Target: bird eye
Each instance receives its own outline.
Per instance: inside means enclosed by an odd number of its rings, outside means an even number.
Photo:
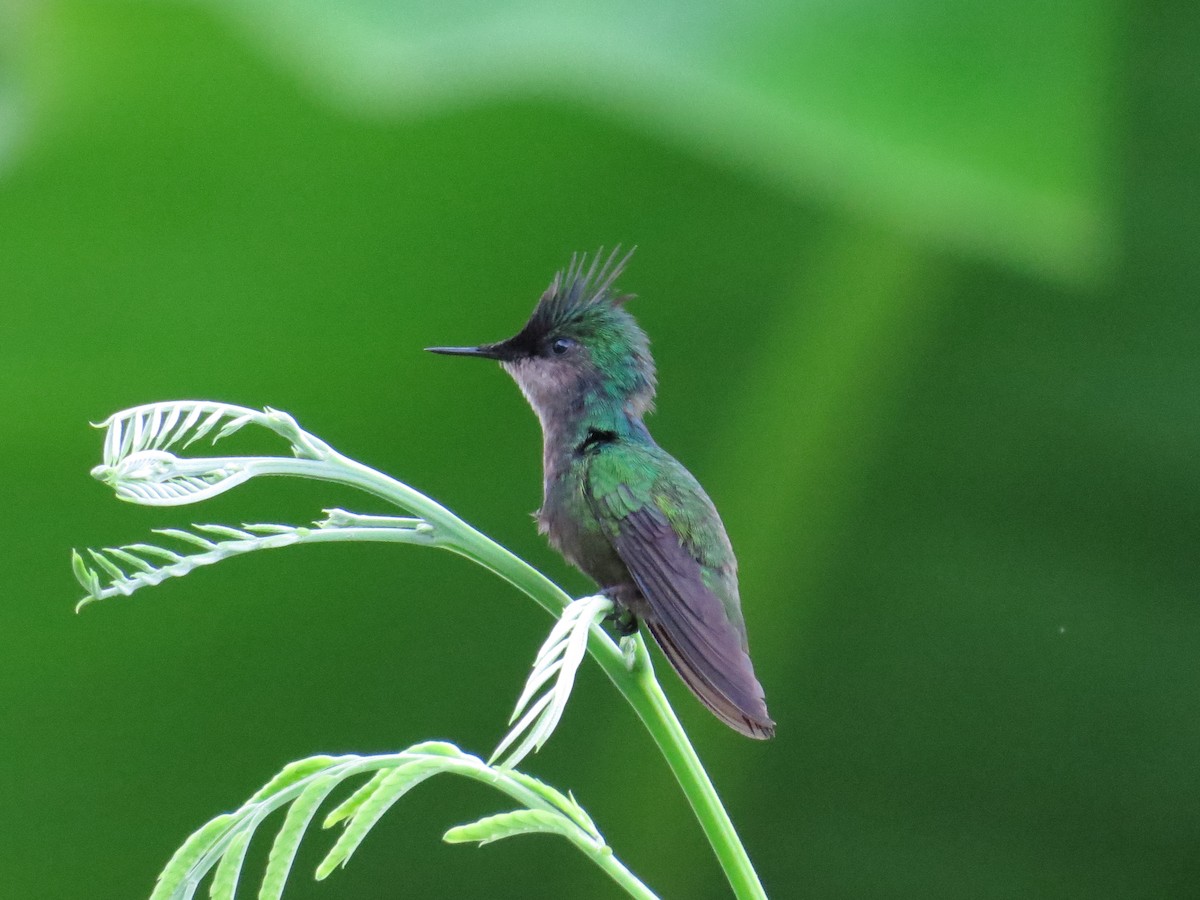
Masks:
[[[551,348],[552,352],[556,355],[563,355],[576,343],[568,338],[559,338],[552,343]]]

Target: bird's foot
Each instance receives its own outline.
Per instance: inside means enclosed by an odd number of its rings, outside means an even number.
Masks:
[[[618,606],[613,612],[604,617],[604,621],[613,623],[616,631],[620,637],[628,637],[637,633],[639,628],[639,621],[636,615],[626,607]]]
[[[633,602],[637,596],[635,589],[628,585],[613,585],[602,589],[601,594],[610,600],[613,605],[613,612],[604,617],[604,621],[613,623],[619,636],[626,637],[637,633],[639,626],[639,620],[637,615],[633,610],[634,606]]]

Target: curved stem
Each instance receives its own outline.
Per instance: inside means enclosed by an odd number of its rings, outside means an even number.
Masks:
[[[659,900],[658,896],[654,893],[623,864],[607,847],[597,853],[596,848],[580,838],[573,835],[568,838],[605,873],[631,896],[640,900]]]
[[[639,633],[635,673],[640,692],[627,692],[621,683],[616,684],[642,719],[683,789],[737,897],[765,900],[767,896],[745,849],[737,835],[736,830],[696,752],[654,674],[644,640]]]
[[[597,625],[589,633],[588,651],[644,722],[688,800],[737,898],[766,900],[766,894],[745,849],[700,760],[655,677],[648,650],[640,633],[636,638],[636,655],[631,669],[618,645]],[[301,475],[357,487],[421,517],[435,528],[432,543],[469,558],[515,586],[556,617],[572,599],[543,574],[427,496],[386,475],[331,450],[323,459],[264,459],[261,474]]]

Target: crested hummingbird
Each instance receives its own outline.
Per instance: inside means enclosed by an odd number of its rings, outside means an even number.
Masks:
[[[739,599],[736,559],[718,512],[696,478],[654,441],[643,421],[653,404],[657,378],[647,336],[624,306],[631,297],[614,289],[633,251],[618,260],[619,248],[601,262],[602,250],[589,263],[584,255],[573,256],[568,267],[556,274],[523,328],[508,340],[471,347],[431,347],[430,352],[497,360],[514,379],[540,420],[543,433],[544,499],[536,516],[540,530],[566,559],[594,580],[619,611],[618,629],[632,635],[643,621],[667,658],[687,686],[719,719],[747,737],[762,739],[773,737],[774,727],[748,653],[747,633]]]

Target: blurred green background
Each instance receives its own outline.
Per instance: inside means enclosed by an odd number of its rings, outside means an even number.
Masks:
[[[410,548],[326,546],[249,556],[75,616],[69,548],[141,541],[150,529],[192,522],[309,521],[329,506],[384,511],[351,491],[288,481],[252,483],[198,508],[157,511],[123,505],[88,477],[101,443],[86,423],[144,401],[190,397],[281,407],[343,451],[422,488],[580,594],[589,586],[542,543],[527,514],[541,501],[537,421],[494,366],[433,358],[419,348],[508,336],[570,252],[621,242],[641,247],[624,281],[654,342],[662,380],[654,433],[711,491],[738,550],[752,646],[780,736],[760,745],[722,728],[662,666],[663,677],[773,897],[1182,897],[1200,894],[1200,604],[1198,201],[1197,13],[1186,4],[1008,3],[527,3],[239,0],[182,2],[10,2],[0,5],[0,395],[9,468],[0,486],[8,590],[0,611],[0,897],[136,898],[191,829],[243,800],[287,761],[320,751],[388,751],[439,736],[481,753],[493,746],[550,620],[512,589],[455,557]],[[346,870],[319,886],[308,877],[329,837],[313,832],[294,872],[290,897],[609,898],[616,890],[561,841],[529,837],[477,850],[440,844],[443,828],[506,806],[481,786],[434,780],[393,809]],[[525,768],[580,797],[620,856],[666,898],[727,897],[722,876],[660,758],[604,679],[589,665],[555,740]]]

